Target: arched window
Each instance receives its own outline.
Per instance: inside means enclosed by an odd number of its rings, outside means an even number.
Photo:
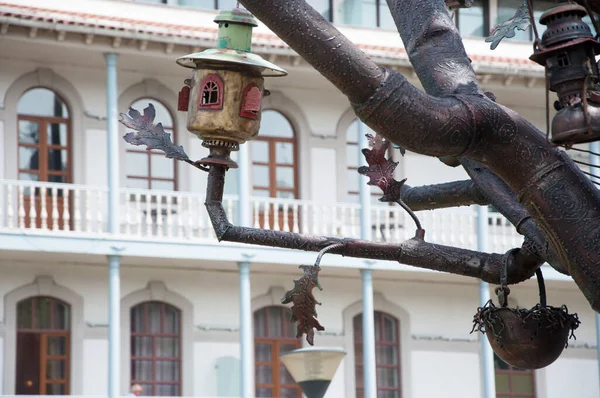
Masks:
[[[359,202],[359,178],[358,169],[362,155],[359,150],[359,135],[358,120],[354,120],[350,125],[346,131],[346,150],[347,172],[347,197],[350,202]],[[378,200],[383,194],[381,190],[376,186],[368,186],[371,192],[372,204],[383,205]],[[375,133],[367,127],[365,128],[364,134],[369,133],[374,135]],[[387,157],[392,156],[391,145],[389,146]]]
[[[374,311],[375,325],[376,364],[377,380],[377,395],[381,397],[397,398],[401,397],[400,341],[399,322],[396,318],[384,312]],[[363,355],[362,320],[362,313],[353,318],[355,364],[356,398],[362,398],[364,395]]]
[[[68,395],[70,383],[70,306],[63,301],[50,297],[37,296],[20,301],[17,305],[17,336],[15,393],[19,395]]]
[[[18,175],[20,180],[60,183],[71,183],[71,143],[69,111],[63,100],[51,90],[39,87],[31,89],[24,93],[19,100],[17,108],[18,134]],[[32,196],[35,196],[36,227],[41,228],[41,190],[37,187],[32,193],[29,187],[24,188],[25,227],[30,227],[31,221],[29,214],[32,207]],[[47,228],[52,228],[53,224],[54,202],[51,196],[52,190],[46,189],[45,208],[47,212]],[[60,188],[56,193],[56,209],[59,216],[59,229],[63,229],[63,209],[66,204],[63,197],[64,191]]]
[[[149,301],[134,306],[131,311],[131,383],[141,384],[143,388],[142,395],[151,396],[181,396],[181,311],[175,307],[163,302]]]
[[[126,154],[126,188],[151,189],[172,191],[177,189],[177,185],[175,163],[174,159],[166,159],[164,153],[158,150],[147,150],[137,146],[127,145]],[[173,123],[173,118],[167,107],[157,100],[147,98],[143,98],[134,102],[131,107],[135,109],[141,110],[147,107],[150,102],[154,106],[156,113],[155,121],[161,122],[165,131],[171,134],[171,140],[175,143],[175,137]]]
[[[51,90],[44,88],[34,88],[23,94],[18,103],[18,140],[19,144],[18,153],[19,179],[35,181],[58,182],[71,182],[70,147],[70,125],[69,112],[65,103]]]
[[[295,132],[289,120],[282,113],[272,110],[264,110],[262,114],[260,131],[258,136],[251,141],[253,188],[253,196],[285,198],[293,199],[298,197],[298,184],[297,153]]]
[[[532,370],[518,369],[502,361],[498,356],[494,355],[495,375],[496,393],[496,397],[501,398],[517,398],[524,397],[536,398],[534,374]]]
[[[302,347],[301,339],[296,338],[296,325],[290,322],[291,312],[288,308],[279,306],[272,306],[260,309],[254,313],[255,362],[256,384],[256,397],[302,398],[301,388],[296,384],[281,362],[279,358],[282,353]]]
[[[201,83],[200,98],[198,104],[198,109],[208,109],[217,110],[222,109],[223,103],[223,97],[224,93],[223,88],[223,80],[216,74],[210,74],[205,76]]]

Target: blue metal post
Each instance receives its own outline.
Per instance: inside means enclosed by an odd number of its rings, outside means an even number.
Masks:
[[[119,215],[119,154],[117,97],[118,93],[117,82],[117,53],[105,53],[106,67],[107,134],[108,172],[108,233],[117,235],[120,231]],[[120,257],[116,255],[108,255],[109,269],[109,348],[108,393],[109,398],[118,398],[120,394]]]
[[[480,334],[481,350],[481,361],[483,396],[485,398],[496,398],[495,383],[494,353],[486,338]],[[488,240],[488,208],[485,206],[478,206],[477,213],[477,249],[483,252],[487,252]],[[479,296],[480,306],[484,306],[490,299],[489,286],[487,282],[479,281]]]
[[[590,173],[600,178],[600,156],[590,154],[589,159],[589,163],[593,166],[590,169]],[[597,359],[599,370],[599,377],[600,375],[600,314],[596,313],[595,312],[596,324],[597,351]],[[600,155],[600,142],[593,142],[589,144],[589,151]],[[600,181],[599,179],[592,177],[593,181]]]
[[[377,398],[376,365],[375,340],[374,319],[373,288],[372,273],[372,269],[361,269],[362,285],[363,315],[363,352],[364,374],[364,398]]]
[[[241,398],[253,398],[255,394],[254,387],[254,368],[253,345],[252,315],[251,308],[250,275],[250,262],[238,262],[240,277],[240,345],[241,367]]]
[[[362,316],[363,322],[362,326],[363,330],[363,361],[364,383],[364,398],[377,398],[375,339],[374,316],[373,291],[372,269],[361,269],[363,310]],[[371,195],[370,188],[367,184],[368,180],[366,176],[359,175],[359,185],[361,238],[369,241],[372,237],[371,216]],[[368,147],[368,140],[365,135],[367,130],[365,125],[357,119],[358,135],[359,166],[363,166],[368,165],[361,150]]]
[[[240,145],[238,156],[238,163],[239,167],[237,170],[238,176],[237,183],[239,204],[238,202],[238,220],[237,224],[241,226],[250,227],[251,225],[251,216],[249,176],[250,165],[249,152],[249,142],[243,145]]]
[[[371,210],[371,197],[370,186],[366,185],[369,180],[367,176],[359,175],[359,184],[360,212],[361,239],[370,240],[372,235]],[[363,122],[357,119],[358,141],[358,146],[359,166],[366,166],[368,165],[362,151],[363,148],[368,148],[368,140],[365,135],[367,129]]]

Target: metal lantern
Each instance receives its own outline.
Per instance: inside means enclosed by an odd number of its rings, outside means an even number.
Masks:
[[[590,28],[582,19],[588,15],[585,8],[577,4],[563,3],[555,6],[540,16],[540,23],[548,26],[530,59],[546,68],[548,89],[557,93],[559,99],[553,104],[558,112],[552,121],[552,142],[568,148],[575,144],[600,140],[600,70],[595,58],[600,52],[600,42],[594,38]]]
[[[251,52],[252,28],[257,26],[256,20],[247,10],[237,8],[229,11],[223,11],[213,20],[219,25],[217,43],[217,47],[178,58],[176,62],[183,67],[194,69],[193,76],[185,81],[185,85],[179,94],[178,109],[188,112],[187,125],[188,130],[203,140],[203,146],[210,148],[209,156],[199,161],[200,164],[219,164],[234,168],[238,165],[229,158],[230,151],[239,150],[239,145],[255,137],[259,131],[261,115],[261,103],[264,92],[264,76],[285,76],[288,72],[256,55]]]

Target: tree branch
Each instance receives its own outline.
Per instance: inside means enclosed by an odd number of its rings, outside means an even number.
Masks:
[[[469,180],[446,183],[415,187],[411,187],[406,184],[402,186],[400,197],[413,211],[430,210],[444,208],[463,206],[467,206],[475,204],[482,205],[486,205],[490,202],[484,197],[476,186],[473,181]]]
[[[351,100],[361,102],[367,99],[381,84],[383,73],[379,66],[355,46],[330,23],[326,20],[315,10],[303,0],[268,1],[262,0],[241,0],[243,5],[274,32]],[[343,75],[340,70],[344,71]]]
[[[240,0],[242,4],[256,16],[347,96],[357,111],[357,115],[376,131],[386,129],[385,137],[405,148],[420,153],[433,156],[458,156],[467,150],[472,140],[473,124],[463,122],[468,119],[468,109],[458,98],[438,98],[425,94],[412,85],[398,72],[380,68],[317,12],[303,0],[270,1],[266,5],[264,0]],[[393,113],[393,117],[379,118],[378,115]],[[397,133],[396,126],[403,126],[402,134]]]
[[[387,2],[412,64],[426,91],[432,95],[441,96],[469,92],[477,95],[481,92],[458,30],[447,11],[445,2],[441,0],[435,1],[411,0],[387,0]],[[568,273],[565,265],[559,263],[549,248],[545,237],[523,206],[519,204],[513,191],[495,174],[481,164],[461,158],[461,163],[488,201],[515,226],[518,232],[527,236],[534,242],[539,253],[561,273]]]
[[[504,254],[490,254],[429,243],[415,237],[401,244],[377,243],[368,241],[330,237],[301,235],[295,233],[235,226],[229,222],[222,204],[225,170],[224,166],[211,166],[207,184],[206,207],[218,240],[316,252],[337,243],[341,244],[339,248],[332,249],[330,253],[351,257],[396,261],[408,265],[482,279],[490,283],[498,284],[500,280],[500,273],[509,257],[513,257],[508,270],[508,281],[512,284],[521,282],[530,278],[543,262],[540,258],[531,253],[526,246],[520,249],[514,249]]]
[[[475,75],[463,45],[461,37],[454,23],[447,10],[445,1],[401,0],[386,0],[410,60],[426,92],[436,97],[459,93],[466,94],[481,94]]]

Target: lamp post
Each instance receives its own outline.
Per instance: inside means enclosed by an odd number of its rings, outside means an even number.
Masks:
[[[296,383],[299,384],[304,394],[309,398],[322,398],[325,394],[329,386],[334,375],[346,353],[343,349],[339,348],[307,347],[287,352],[280,356],[281,360],[289,372]]]

